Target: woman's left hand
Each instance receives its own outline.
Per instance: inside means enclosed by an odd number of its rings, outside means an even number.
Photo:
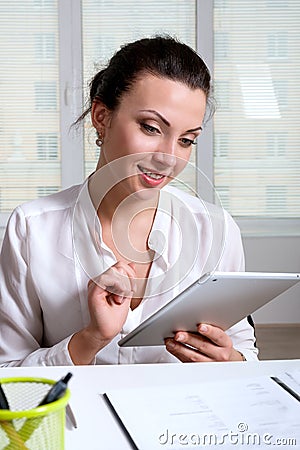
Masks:
[[[181,361],[184,362],[202,362],[225,361],[240,361],[244,359],[238,351],[234,349],[230,337],[221,329],[215,326],[204,324],[199,324],[197,327],[198,333],[194,333],[181,331],[176,332],[174,338],[167,338],[165,341],[167,350]]]

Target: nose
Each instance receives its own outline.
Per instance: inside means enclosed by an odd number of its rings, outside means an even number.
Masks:
[[[164,143],[164,144],[161,148],[154,152],[152,158],[155,163],[160,166],[165,167],[171,168],[175,166],[176,162],[175,150],[175,146],[174,144],[170,142],[171,143]]]
[[[170,167],[174,167],[176,162],[176,158],[174,154],[169,154],[162,152],[154,152],[152,158],[154,162],[158,167],[160,166],[163,168]]]

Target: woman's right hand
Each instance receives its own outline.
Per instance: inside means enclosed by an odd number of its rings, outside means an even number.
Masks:
[[[109,342],[120,332],[125,322],[127,317],[131,299],[135,288],[134,282],[135,274],[134,264],[128,264],[124,262],[118,262],[101,275],[94,281],[90,280],[88,286],[88,305],[91,319],[88,328],[89,332],[101,341],[105,340]]]
[[[90,323],[86,328],[73,335],[69,343],[69,353],[74,364],[90,364],[93,360],[96,354],[110,342],[121,330],[126,320],[130,306],[131,299],[135,288],[135,269],[133,263],[118,262],[98,277],[95,281],[90,280],[88,286],[88,304],[90,316]]]

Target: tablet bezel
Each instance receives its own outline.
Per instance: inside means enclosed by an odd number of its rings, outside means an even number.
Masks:
[[[149,317],[117,343],[122,347],[164,345],[164,338],[171,336],[177,331],[196,331],[197,324],[201,322],[218,326],[225,330],[276,298],[288,289],[300,281],[300,275],[296,273],[241,272],[213,272],[204,275],[185,290]]]

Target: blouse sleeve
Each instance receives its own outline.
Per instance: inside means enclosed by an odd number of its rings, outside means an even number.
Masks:
[[[26,221],[22,210],[19,206],[12,214],[8,223],[3,241],[0,259],[0,366],[14,366],[69,365],[73,364],[68,352],[68,345],[71,335],[50,348],[40,348],[43,340],[43,316],[38,296],[28,268],[27,242],[26,235]]]

